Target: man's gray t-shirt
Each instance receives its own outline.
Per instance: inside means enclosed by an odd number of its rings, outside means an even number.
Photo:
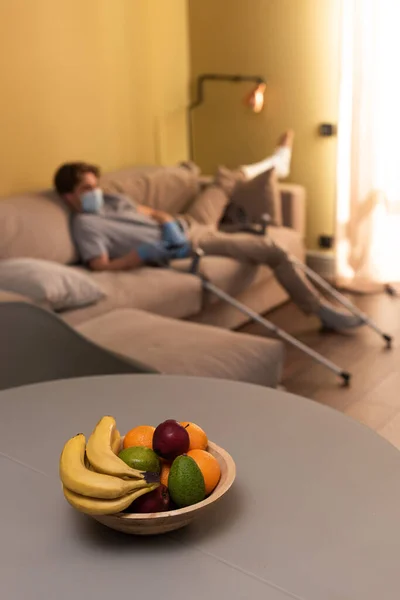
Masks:
[[[123,195],[114,195],[104,194],[104,205],[100,212],[95,214],[81,213],[74,215],[72,221],[72,233],[82,261],[87,262],[102,255],[106,254],[112,259],[122,257],[145,243],[155,244],[162,240],[161,228],[151,217],[138,213],[135,203]]]

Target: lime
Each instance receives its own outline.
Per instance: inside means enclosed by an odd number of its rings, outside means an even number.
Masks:
[[[161,466],[159,458],[153,450],[149,448],[141,446],[134,446],[132,447],[126,448],[121,451],[118,456],[128,465],[132,468],[141,471],[153,472],[159,474],[161,470]]]

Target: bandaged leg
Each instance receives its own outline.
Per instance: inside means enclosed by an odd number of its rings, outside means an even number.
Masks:
[[[247,179],[252,179],[264,172],[275,167],[277,178],[284,178],[288,176],[290,172],[290,167],[294,135],[293,131],[290,130],[286,132],[279,138],[276,150],[272,155],[257,163],[241,166],[240,169],[245,175]]]

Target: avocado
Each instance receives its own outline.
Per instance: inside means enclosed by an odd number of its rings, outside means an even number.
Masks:
[[[199,468],[194,460],[190,457],[186,455],[181,455],[174,460],[171,467],[168,480],[168,489],[173,502],[179,507],[189,506],[197,503],[203,500],[205,496],[205,485],[204,478]]]

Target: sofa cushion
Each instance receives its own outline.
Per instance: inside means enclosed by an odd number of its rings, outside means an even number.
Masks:
[[[171,270],[145,267],[133,271],[115,272],[91,272],[82,268],[86,274],[101,287],[107,296],[95,305],[85,308],[64,313],[63,318],[71,324],[77,324],[118,308],[139,308],[162,315],[178,318],[187,318],[196,314],[200,311],[202,304],[202,296],[201,283],[199,279],[187,274],[177,273]]]
[[[167,318],[136,310],[119,310],[89,321],[77,327],[78,331],[92,341],[116,352],[148,364],[164,373],[221,378],[274,387],[280,382],[283,358],[283,345],[277,341],[240,333],[236,333],[205,325],[199,325]]]
[[[0,202],[0,259],[8,258],[27,257],[50,260],[63,264],[72,263],[77,260],[77,256],[70,233],[70,225],[68,212],[54,192],[42,192],[3,198]]]
[[[177,318],[189,318],[195,316],[208,304],[215,304],[219,301],[214,295],[204,294],[199,278],[187,274],[190,264],[190,259],[173,261],[172,266],[183,273],[161,269],[143,268],[130,272],[89,272],[90,276],[99,283],[107,297],[93,306],[69,312],[64,315],[64,319],[72,324],[78,324],[117,308],[138,308],[161,315]],[[212,282],[228,293],[235,296],[253,285],[259,285],[266,282],[274,276],[269,268],[262,266],[258,267],[239,262],[231,258],[212,256],[207,256],[202,259],[201,270]],[[269,234],[276,242],[299,258],[303,258],[303,248],[300,234],[290,229],[270,227]]]
[[[142,203],[144,199],[146,191],[146,181],[145,176],[153,174],[160,170],[163,167],[151,166],[139,166],[137,167],[130,167],[103,174],[100,178],[100,185],[105,192],[112,194],[125,194],[129,196],[138,203]]]
[[[173,215],[184,212],[196,196],[200,190],[199,175],[197,169],[180,166],[175,167],[151,168],[138,168],[134,167],[107,174],[101,178],[101,186],[107,191],[113,193],[117,192],[126,194],[138,203],[146,205],[156,209],[165,211]]]
[[[213,256],[205,256],[201,262],[201,272],[213,283],[218,286],[231,295],[236,296],[251,286],[266,283],[273,275],[272,271],[266,266],[255,266],[245,263],[238,262],[237,260],[225,257]],[[268,227],[268,234],[274,241],[277,244],[293,255],[302,260],[304,251],[301,235],[294,230],[282,227]],[[173,263],[174,267],[181,270],[189,270],[190,260],[186,259],[185,261],[177,261]],[[214,295],[206,294],[204,297],[205,304],[213,304],[219,301]]]
[[[104,295],[99,285],[85,272],[49,261],[27,258],[15,258],[0,261],[0,285],[2,289],[26,296],[37,303],[46,304],[54,310],[65,310],[90,305],[101,299]]]
[[[216,256],[205,256],[201,262],[201,273],[205,275],[207,279],[231,295],[236,295],[242,290],[253,284],[259,277],[263,277],[267,278],[272,276],[271,272],[263,267],[259,267],[239,262],[231,258]],[[173,261],[173,267],[181,271],[189,271],[190,259],[186,259],[179,261]],[[219,301],[214,295],[205,294],[203,298],[203,303],[213,303]],[[260,274],[265,271],[263,275]]]

